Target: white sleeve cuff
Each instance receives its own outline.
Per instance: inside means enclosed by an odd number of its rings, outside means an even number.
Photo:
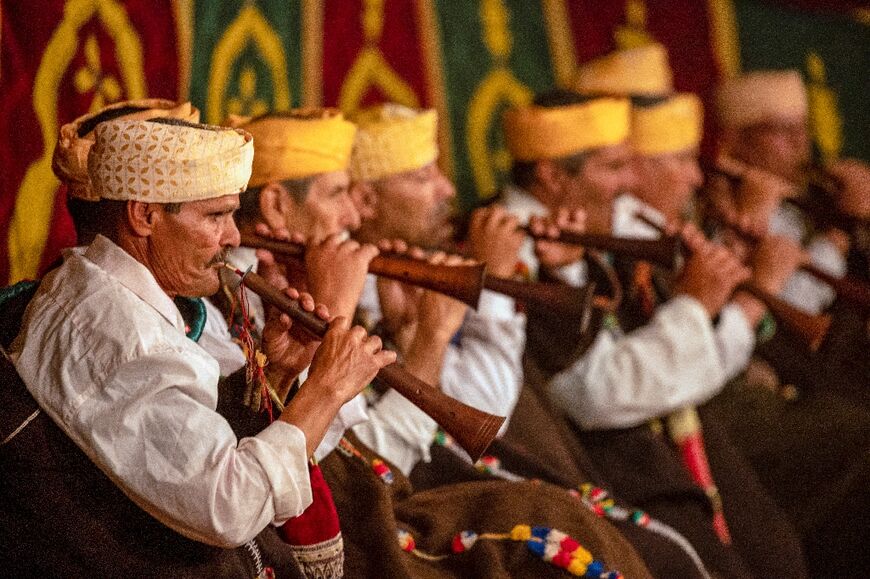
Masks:
[[[476,313],[470,314],[489,318],[508,321],[513,320],[516,315],[514,299],[488,290],[483,290]]]
[[[253,446],[258,459],[272,488],[274,504],[274,524],[281,524],[289,518],[300,515],[313,501],[308,469],[308,463],[305,435],[299,428],[281,420],[276,420],[255,436],[240,440],[239,446]]]

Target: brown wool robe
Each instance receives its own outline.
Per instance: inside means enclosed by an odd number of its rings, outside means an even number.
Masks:
[[[542,525],[561,530],[576,539],[611,570],[619,570],[627,578],[652,576],[629,543],[611,526],[576,502],[572,505],[564,490],[545,483],[540,484],[485,480],[453,484],[415,492],[409,480],[393,467],[394,483],[386,485],[363,460],[335,451],[320,463],[335,498],[345,543],[345,573],[348,578],[447,578],[570,577],[567,572],[541,560],[520,542],[481,540],[467,552],[450,556],[440,561],[429,561],[401,550],[397,538],[397,529],[408,531],[414,537],[419,550],[435,555],[448,554],[453,536],[462,531],[505,533],[518,524]],[[365,446],[349,436],[356,448],[370,460],[376,457]]]
[[[13,577],[136,577],[145,576],[218,578],[255,577],[255,561],[247,548],[221,549],[187,539],[156,520],[128,499],[44,413],[40,413],[16,436],[0,448],[0,556],[0,568]],[[10,363],[0,355],[0,439],[4,439],[30,416],[38,407]],[[280,578],[301,577],[295,559],[270,525],[260,533],[255,540],[265,565],[272,566]]]
[[[669,441],[646,426],[620,430],[588,432],[576,428],[565,415],[551,405],[545,405],[555,420],[572,431],[575,462],[595,482],[612,492],[618,503],[644,510],[677,530],[691,542],[711,572],[723,577],[773,576],[807,577],[803,553],[796,532],[760,484],[751,468],[729,440],[725,431],[710,412],[702,411],[706,447],[714,477],[723,497],[725,513],[734,541],[732,546],[723,545],[712,530],[712,510],[708,499],[690,478],[676,450]],[[540,370],[539,375],[527,377],[527,387],[535,388],[540,398],[546,400],[546,379],[572,361],[564,352],[577,352],[576,343],[552,339],[553,336],[570,336],[579,320],[558,319],[530,310],[527,351],[531,366]],[[643,323],[635,317],[639,305],[626,295],[616,313],[627,332]],[[528,447],[540,444],[540,424],[532,423],[524,427],[511,425],[518,431],[517,442]],[[613,276],[604,276],[593,269],[593,280],[605,287]],[[538,441],[528,445],[523,439],[530,436]],[[601,324],[602,316],[595,316],[593,322]]]

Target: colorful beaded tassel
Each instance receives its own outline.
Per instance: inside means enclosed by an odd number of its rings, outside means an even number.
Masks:
[[[451,543],[451,550],[454,555],[468,551],[481,540],[514,541],[524,542],[529,550],[546,562],[565,570],[572,575],[589,579],[622,579],[623,575],[617,571],[606,571],[603,561],[595,560],[591,553],[566,533],[543,526],[516,525],[509,533],[486,533],[480,534],[466,530],[455,535]],[[435,556],[417,550],[414,538],[407,530],[398,529],[397,536],[400,548],[419,557],[431,560],[444,560],[448,555]]]

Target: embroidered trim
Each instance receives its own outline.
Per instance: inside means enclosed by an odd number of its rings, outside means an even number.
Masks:
[[[335,537],[322,542],[310,545],[288,545],[296,558],[307,579],[337,579],[344,576],[344,560],[343,539],[340,534]]]
[[[1,442],[0,441],[0,446],[7,444],[25,428],[40,414],[41,410],[37,409],[20,425]]]

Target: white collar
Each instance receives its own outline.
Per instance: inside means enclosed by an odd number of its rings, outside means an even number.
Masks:
[[[657,209],[634,196],[626,193],[621,195],[615,200],[613,214],[613,234],[619,237],[650,239],[656,239],[660,237],[660,233],[654,228],[642,220],[637,218],[635,214],[640,214],[658,225],[663,225],[667,222],[664,214]]]
[[[98,235],[83,253],[82,257],[90,261],[108,274],[154,309],[179,331],[184,332],[185,325],[181,314],[171,298],[158,284],[152,272],[120,247],[104,236]]]
[[[526,225],[532,216],[547,216],[551,213],[546,206],[528,192],[514,185],[509,185],[504,189],[503,200],[502,204],[507,208],[509,212],[515,216],[522,225]]]

